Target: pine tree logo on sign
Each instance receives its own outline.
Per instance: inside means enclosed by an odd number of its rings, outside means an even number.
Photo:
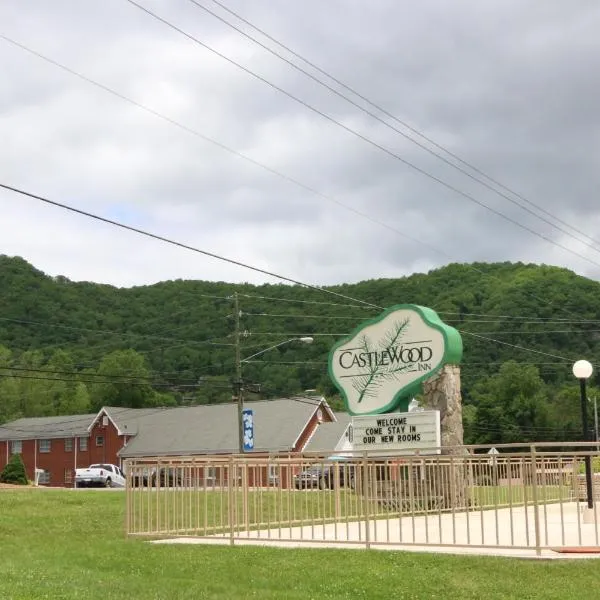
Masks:
[[[349,412],[354,415],[375,414],[407,409],[409,399],[420,391],[422,382],[430,377],[445,364],[458,364],[462,356],[462,340],[457,330],[445,324],[432,309],[414,305],[401,305],[390,308],[375,319],[363,323],[351,336],[337,343],[329,354],[329,374],[344,398]]]

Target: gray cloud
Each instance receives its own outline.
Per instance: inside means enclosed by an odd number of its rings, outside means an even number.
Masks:
[[[428,179],[173,32],[122,0],[99,4],[70,0],[18,2],[11,0],[0,6],[0,32],[186,125],[399,231],[383,228],[114,97],[0,40],[0,180],[260,267],[318,284],[405,275],[454,261],[519,260],[560,265],[598,279],[599,268],[529,234]],[[433,2],[285,2],[227,0],[227,5],[425,133],[570,224],[593,235],[600,225],[597,99],[598,91],[600,9],[595,2]],[[0,252],[21,255],[51,274],[129,286],[177,277],[261,282],[269,278],[51,209],[7,192],[0,192]],[[147,0],[144,5],[357,131],[508,216],[599,263],[600,254],[506,202],[286,66],[185,0],[169,3]],[[231,19],[208,0],[201,1]]]

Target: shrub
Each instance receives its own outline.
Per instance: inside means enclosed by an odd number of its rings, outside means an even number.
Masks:
[[[4,468],[0,476],[0,483],[6,483],[24,485],[28,484],[24,463],[20,454],[14,454]]]
[[[600,457],[596,457],[592,458],[592,473],[596,473],[600,472]],[[579,472],[581,474],[585,473],[585,463],[582,457],[581,459],[580,457]]]

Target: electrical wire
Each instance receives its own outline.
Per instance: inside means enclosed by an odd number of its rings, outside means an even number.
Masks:
[[[463,168],[391,124],[387,121],[353,100],[336,89],[277,52],[270,47],[236,26],[196,0],[187,0],[194,6],[204,11],[287,64],[310,79],[353,106],[430,154],[474,181],[518,207],[524,211],[568,236],[585,245],[594,251],[600,253],[600,249],[596,248],[594,244],[578,237],[522,204],[484,180],[469,172]],[[558,221],[557,217],[532,202],[526,201]],[[129,2],[135,5],[139,7],[135,2]],[[567,224],[569,228],[574,229]]]
[[[506,342],[487,337],[482,335],[470,332],[461,332],[470,336],[488,341],[494,342],[498,344],[523,350],[529,352],[560,359],[560,360],[574,362],[573,359],[569,359],[565,357],[541,351]]]
[[[483,177],[495,185],[530,205],[586,238],[595,244],[600,244],[599,241],[571,225],[549,212],[541,206],[529,200],[521,194],[503,184],[472,164],[432,139],[416,128],[404,121],[339,79],[278,40],[237,13],[218,0],[210,0],[215,4],[271,41],[326,77],[385,115],[457,161]],[[222,18],[202,6],[202,8],[224,22]],[[243,36],[250,37],[246,33],[236,28]],[[412,141],[416,140],[402,133],[406,137]],[[194,4],[199,5],[195,0],[188,0]],[[293,68],[299,68],[295,64]],[[272,53],[272,49],[267,49]]]
[[[461,329],[460,332],[463,334],[477,333],[481,335],[531,335],[554,334],[588,334],[600,332],[600,329],[580,330],[571,329],[567,330],[525,330],[507,331],[501,330],[486,332],[482,332],[466,331]]]
[[[366,310],[371,310],[371,307],[367,306],[361,306],[354,304],[345,304],[308,300],[281,298],[251,294],[237,294],[241,297],[253,299],[259,299],[282,302],[303,304],[320,305],[351,308],[356,308]]]
[[[97,334],[104,334],[125,337],[135,336],[146,339],[154,339],[164,341],[176,341],[192,344],[206,344],[206,341],[188,340],[179,338],[167,337],[145,334],[141,334],[130,332],[123,332],[112,330],[103,330],[88,328],[75,327],[54,323],[4,317],[0,317],[0,321],[11,322],[11,323],[49,327],[59,329]],[[212,344],[215,345],[234,345],[232,344]]]
[[[245,316],[283,318],[325,319],[355,320],[358,318],[354,316],[341,316],[319,315],[291,314],[283,314],[261,313],[257,313],[243,312],[244,317]]]
[[[289,98],[342,129],[386,154],[422,175],[518,227],[543,240],[595,266],[600,268],[600,263],[556,241],[524,224],[497,210],[437,176],[409,161],[390,149],[364,135],[291,93],[227,56],[201,40],[133,0],[123,0],[207,50]]]
[[[188,133],[228,152],[306,191],[343,209],[397,234],[409,240],[422,245],[436,253],[452,260],[458,260],[450,254],[438,248],[404,232],[384,221],[375,218],[369,213],[364,212],[347,205],[333,197],[323,193],[242,153],[181,123],[130,98],[121,93],[78,72],[44,55],[9,37],[0,33],[0,38],[30,54],[128,103]],[[469,269],[483,276],[502,282],[500,278],[484,271],[473,265],[467,265]],[[552,305],[546,299],[529,292],[524,292],[527,296],[545,304]],[[570,314],[567,308],[561,306],[559,310]]]
[[[68,211],[153,239],[221,261],[254,271],[262,274],[307,288],[318,291],[375,308],[382,308],[376,305],[321,287],[309,284],[233,259],[205,250],[135,227],[62,203],[1,183],[0,187],[13,192]]]
[[[101,377],[104,379],[115,380],[116,383],[128,383],[132,381],[139,381],[151,384],[161,378],[149,376],[136,376],[124,374],[106,373],[94,373],[78,371],[70,371],[41,368],[14,366],[0,366],[0,371],[16,371],[40,373],[64,375],[70,375],[78,378],[69,380],[76,383],[80,381],[79,377]],[[186,378],[179,381],[196,381],[196,378]],[[5,376],[5,373],[0,373],[0,377]]]

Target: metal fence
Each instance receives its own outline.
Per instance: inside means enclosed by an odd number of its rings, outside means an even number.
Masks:
[[[369,454],[336,456],[317,455],[162,457],[130,460],[126,462],[127,486],[126,530],[129,535],[155,538],[188,536],[226,540],[233,544],[238,540],[343,544],[410,546],[457,546],[532,549],[599,546],[598,507],[587,510],[584,468],[585,457],[598,457],[597,446],[574,444],[567,449],[546,444],[531,446],[498,446],[499,454],[488,454],[489,447],[451,448],[452,453],[423,456],[386,456]],[[600,473],[592,479],[593,497],[600,499]]]

